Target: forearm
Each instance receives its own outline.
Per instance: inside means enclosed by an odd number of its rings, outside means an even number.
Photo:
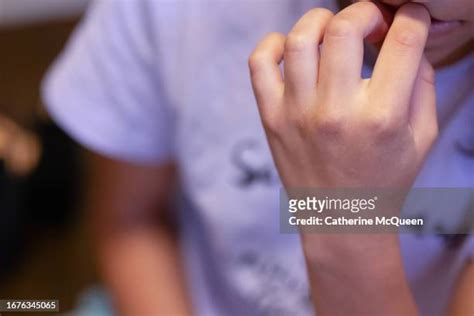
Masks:
[[[458,280],[449,311],[447,315],[451,316],[455,316],[474,315],[474,261],[467,263],[462,272]]]
[[[307,235],[302,237],[310,281],[313,302],[318,316],[325,316],[348,315],[354,316],[399,315],[411,316],[418,315],[417,309],[409,288],[404,271],[398,243],[394,236],[384,235],[385,236],[344,235],[316,236]]]
[[[85,205],[97,248],[99,270],[120,314],[124,316],[141,316],[168,315],[179,316],[191,314],[191,305],[187,294],[176,235],[171,228],[169,200],[174,191],[175,167],[172,161],[158,165],[134,164],[115,160],[91,153],[87,158],[87,192]]]
[[[98,250],[99,254],[99,268],[105,283],[112,295],[116,307],[120,315],[128,316],[141,315],[145,316],[150,315],[191,315],[191,306],[186,289],[179,251],[176,240],[166,229],[153,227],[140,227],[140,229],[133,229],[118,233],[109,234],[101,239]]]

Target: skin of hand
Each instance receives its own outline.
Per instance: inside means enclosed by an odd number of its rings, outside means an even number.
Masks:
[[[415,4],[406,4],[397,11],[390,29],[381,10],[372,2],[359,2],[346,8],[334,16],[330,11],[318,8],[310,11],[298,21],[287,37],[280,34],[271,34],[262,40],[249,59],[252,83],[260,114],[278,171],[285,187],[406,187],[411,185],[438,134],[434,80],[434,71],[423,55],[430,24],[430,15],[423,5]],[[380,41],[387,32],[372,77],[368,79],[361,79],[364,37],[374,42]],[[279,64],[284,59],[284,76],[280,71]]]
[[[376,3],[382,3],[393,10],[407,2],[418,2],[423,4],[429,11],[433,19],[445,22],[456,23],[456,27],[452,28],[449,32],[432,32],[429,37],[425,49],[425,54],[430,63],[437,67],[442,67],[454,63],[474,51],[474,3],[470,0],[395,0],[377,0]],[[371,0],[339,0],[341,7],[357,2],[369,1]]]
[[[423,53],[430,29],[430,14],[422,4],[407,3],[398,9],[392,21],[379,6],[371,2],[359,2],[349,6],[335,15],[327,10],[318,8],[310,11],[299,20],[288,35],[273,33],[263,39],[249,58],[249,65],[253,88],[262,121],[277,169],[285,188],[389,187],[406,188],[412,184],[438,133],[433,69]],[[397,236],[393,234],[379,235],[330,235],[301,233],[302,243],[306,258],[314,303],[319,315],[417,315],[417,309],[406,281]],[[371,78],[361,79],[364,49],[364,40],[380,44],[381,48]],[[338,286],[342,278],[345,282],[345,288]],[[349,297],[343,304],[340,300],[340,296]],[[367,296],[371,297],[371,304],[367,304]],[[351,269],[347,269],[347,262],[351,262]],[[279,67],[283,60],[283,72]]]

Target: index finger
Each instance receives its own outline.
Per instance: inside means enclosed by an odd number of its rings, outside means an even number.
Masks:
[[[332,94],[337,95],[341,95],[341,86],[345,93],[352,94],[354,90],[359,89],[361,78],[364,50],[364,38],[382,38],[385,34],[388,28],[388,24],[384,16],[382,8],[371,2],[358,2],[347,7],[333,17],[326,29],[321,54],[319,81],[320,90]]]
[[[431,18],[429,13],[423,5],[413,3],[409,3],[401,7],[396,14],[393,23],[388,32],[378,57],[370,83],[370,89],[375,92],[385,100],[388,100],[394,106],[401,106],[400,110],[408,111],[410,100],[428,36],[429,32]]]

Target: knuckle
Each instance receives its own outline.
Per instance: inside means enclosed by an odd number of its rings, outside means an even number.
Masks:
[[[418,30],[415,29],[417,28],[406,28],[395,31],[393,35],[393,39],[396,43],[402,47],[411,48],[417,48],[423,45],[425,36],[423,32]]]
[[[306,34],[299,32],[291,31],[289,34],[285,43],[285,51],[288,52],[301,52],[316,46],[317,45],[315,41]]]
[[[324,8],[313,8],[305,15],[307,15],[311,17],[317,18],[326,16],[330,17],[330,18],[334,16],[334,14],[331,10]]]
[[[375,10],[380,11],[380,10],[374,2],[366,1],[362,2],[358,2],[354,4],[354,5],[358,6],[363,9],[368,10]]]
[[[278,43],[284,40],[284,35],[276,32],[274,32],[266,35],[259,43],[256,48],[251,54],[248,59],[248,65],[251,73],[257,72],[261,70],[271,58],[271,49],[265,48],[269,45],[265,45],[265,43],[274,43],[272,44]]]
[[[266,57],[264,53],[258,50],[255,50],[249,57],[248,61],[248,65],[252,75],[253,75],[259,72],[263,68],[265,63]]]
[[[270,39],[271,40],[278,40],[283,37],[283,38],[285,37],[282,33],[276,32],[271,32],[267,34],[266,38]]]
[[[376,138],[384,140],[393,137],[399,132],[400,124],[387,113],[380,113],[375,115],[372,115],[365,119],[364,124],[366,130],[372,134]]]
[[[348,37],[353,35],[356,31],[354,24],[351,20],[346,17],[340,15],[336,15],[330,22],[326,30],[326,36],[337,37]]]
[[[311,123],[312,122],[308,121],[308,116],[297,114],[291,114],[289,118],[291,126],[298,132],[298,134],[304,138],[310,134],[311,130]]]
[[[284,34],[277,32],[269,32],[264,39],[264,41],[274,43],[278,43],[285,40],[286,36]]]
[[[335,137],[340,136],[344,133],[345,127],[345,122],[341,115],[333,113],[327,113],[325,114],[319,114],[315,116],[315,127],[318,132],[319,133],[324,135],[329,136]]]
[[[276,113],[267,113],[261,116],[262,124],[264,128],[267,133],[274,136],[276,135],[280,135],[284,127],[284,122],[280,115]]]
[[[339,15],[352,15],[357,16],[361,14],[369,14],[372,16],[379,13],[381,11],[380,10],[374,2],[370,1],[354,1],[356,2],[352,4],[348,10],[339,12]]]

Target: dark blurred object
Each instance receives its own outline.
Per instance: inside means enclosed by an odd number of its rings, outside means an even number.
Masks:
[[[0,298],[56,298],[61,300],[61,311],[66,311],[73,306],[77,294],[95,280],[95,276],[87,229],[83,223],[78,202],[80,181],[80,156],[77,145],[44,115],[40,105],[40,86],[44,73],[61,50],[78,19],[17,28],[0,29],[0,114],[9,117],[21,128],[34,135],[41,148],[41,154],[34,170],[19,177],[7,172],[0,158]]]
[[[0,276],[8,274],[7,263],[13,263],[13,259],[21,260],[21,249],[27,235],[33,234],[30,226],[51,225],[58,225],[71,216],[72,188],[75,155],[72,151],[72,142],[58,129],[50,123],[36,124],[40,97],[40,84],[46,70],[62,48],[77,20],[72,20],[18,28],[0,28],[0,58],[1,62],[0,77],[0,114],[4,114],[26,130],[36,130],[43,148],[39,165],[32,174],[21,177],[16,177],[6,171],[3,161],[0,173],[0,214],[1,218],[0,229]]]
[[[66,229],[77,220],[77,211],[80,176],[79,169],[78,149],[74,142],[55,125],[48,122],[38,124],[35,133],[40,142],[41,150],[41,156],[34,169],[28,175],[16,176],[2,164],[3,167],[0,172],[0,215],[2,220],[0,223],[0,275],[11,272],[9,268],[15,259],[20,261],[24,243],[30,241],[34,241],[37,236],[48,230],[62,230]]]
[[[21,232],[21,228],[23,221],[22,202],[23,188],[22,181],[11,176],[6,172],[3,161],[0,159],[0,245],[0,278],[10,272],[10,269],[14,260],[21,251],[23,243],[23,235]]]
[[[41,227],[50,226],[60,227],[69,223],[75,219],[75,210],[77,212],[80,177],[79,166],[79,153],[76,145],[62,130],[52,123],[41,123],[36,127],[36,132],[41,141],[42,153],[38,166],[28,179],[25,185],[25,208],[27,211],[27,220],[30,225],[41,226]]]

